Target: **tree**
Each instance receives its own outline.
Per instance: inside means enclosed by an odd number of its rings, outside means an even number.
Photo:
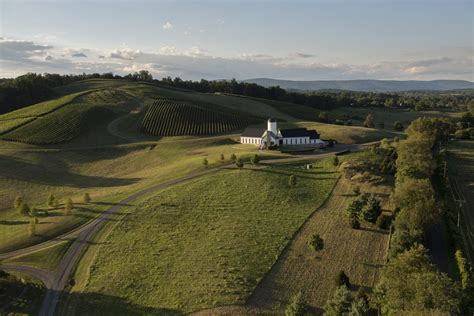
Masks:
[[[285,312],[285,316],[301,316],[305,314],[307,308],[306,305],[302,292],[297,292],[291,299],[290,304],[286,306]]]
[[[362,212],[364,219],[369,222],[375,223],[375,222],[381,213],[382,209],[381,211],[380,201],[372,194],[368,199],[366,205],[363,207]]]
[[[237,158],[236,162],[235,163],[237,167],[237,168],[242,169],[244,166],[244,164],[241,158]]]
[[[223,153],[221,153],[220,156],[220,161],[223,162],[225,161],[225,157]]]
[[[260,161],[260,157],[256,154],[255,155],[251,157],[251,161],[254,165],[258,165]]]
[[[394,124],[394,130],[398,131],[402,131],[404,128],[403,124],[399,121],[396,121]]]
[[[361,218],[361,213],[363,209],[367,202],[367,198],[363,195],[359,195],[359,196],[350,202],[346,210],[350,218],[354,218],[358,219]]]
[[[357,185],[353,187],[353,193],[357,196],[359,196],[361,192],[360,188],[361,187]]]
[[[350,224],[353,229],[359,229],[360,227],[360,223],[358,219],[354,217],[353,216],[350,220]]]
[[[288,182],[290,186],[295,186],[297,184],[297,180],[296,176],[292,174],[292,175],[289,176],[289,178]]]
[[[363,124],[364,126],[370,128],[374,128],[375,125],[374,120],[374,115],[371,113],[369,113],[366,117],[366,118]]]
[[[206,167],[208,166],[208,162],[207,158],[203,158],[202,164]]]
[[[336,168],[339,164],[339,160],[338,156],[334,156],[333,159],[333,164]]]
[[[18,209],[23,203],[23,199],[22,196],[17,196],[15,199],[13,204],[14,208],[14,209]]]
[[[310,248],[314,250],[315,251],[321,251],[324,247],[324,242],[322,238],[321,238],[319,234],[313,234],[310,239],[309,244]]]
[[[85,193],[83,197],[83,199],[84,203],[88,204],[89,202],[90,204],[91,200],[89,193]]]
[[[336,286],[344,286],[349,287],[350,285],[349,277],[347,276],[343,270],[339,270],[341,271],[336,275],[336,279],[335,280]]]
[[[47,204],[49,207],[53,207],[55,204],[54,205],[56,198],[55,200],[55,196],[51,193],[51,195],[50,193],[47,200]]]
[[[231,154],[230,159],[231,162],[234,163],[236,162],[237,158],[235,154]]]
[[[20,214],[24,216],[29,216],[30,214],[30,208],[27,204],[23,202],[19,208],[18,209]]]
[[[445,274],[437,271],[436,266],[430,262],[427,250],[421,245],[417,245],[405,251],[389,261],[382,271],[381,279],[374,292],[377,303],[381,305],[382,309],[382,314],[403,314],[407,312],[422,314],[425,312],[439,312],[451,314],[458,314],[459,310],[459,289],[451,279]]]
[[[35,219],[38,215],[38,211],[37,208],[33,207],[32,209],[31,207],[30,214],[30,215],[34,217]]]
[[[33,220],[30,220],[29,229],[29,235],[32,236],[36,235],[36,225],[37,221],[35,219],[31,219]]]
[[[329,122],[329,117],[327,112],[320,111],[318,117],[318,121],[323,122]]]
[[[356,295],[353,301],[351,306],[351,310],[349,314],[351,316],[366,316],[369,310],[369,302],[367,296],[367,295],[359,290]]]
[[[72,199],[68,198],[66,201],[64,209],[64,214],[67,216],[71,215],[71,213],[74,207]]]
[[[328,301],[324,307],[325,311],[324,316],[338,316],[347,315],[351,310],[351,305],[352,301],[350,293],[348,289],[345,285],[341,285],[335,291],[332,298]]]

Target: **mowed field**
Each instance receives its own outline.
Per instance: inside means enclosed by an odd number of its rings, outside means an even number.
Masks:
[[[461,209],[463,210],[462,219],[462,227],[466,240],[468,249],[470,249],[471,258],[474,259],[474,141],[465,141],[456,141],[448,146],[448,174],[453,186],[454,193],[457,198],[465,199],[465,203]]]
[[[130,210],[130,214],[117,224],[110,235],[99,248],[89,271],[90,277],[84,289],[79,289],[77,297],[80,301],[76,306],[78,314],[98,314],[123,310],[129,310],[126,305],[141,306],[144,313],[189,312],[220,305],[244,303],[264,276],[270,269],[288,242],[310,214],[322,205],[339,177],[329,159],[316,163],[314,170],[304,170],[304,164],[285,166],[262,167],[255,170],[234,170],[226,171],[171,188],[161,192]],[[295,187],[288,186],[289,174],[296,174],[298,181]],[[115,304],[104,304],[100,297],[117,298]]]

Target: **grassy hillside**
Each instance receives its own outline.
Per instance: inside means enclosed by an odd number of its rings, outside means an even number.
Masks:
[[[198,107],[189,103],[171,100],[161,99],[150,104],[142,122],[142,129],[148,133],[155,135],[166,136],[195,135],[209,135],[223,133],[243,128],[256,121],[256,119],[249,116],[228,114],[224,112],[219,112],[204,108]]]
[[[130,210],[130,214],[118,224],[106,241],[107,246],[101,246],[90,272],[90,278],[85,291],[78,296],[85,299],[78,304],[79,313],[98,314],[105,312],[105,307],[116,311],[127,310],[127,305],[147,306],[157,313],[172,310],[185,312],[223,304],[243,303],[275,261],[281,251],[304,220],[321,205],[332,189],[338,176],[329,161],[319,162],[315,169],[308,171],[301,165],[273,167],[255,170],[239,170],[223,172],[168,189]],[[112,305],[89,299],[96,294],[106,297],[117,297],[116,304]],[[294,188],[288,185],[289,174],[296,174],[299,182]]]

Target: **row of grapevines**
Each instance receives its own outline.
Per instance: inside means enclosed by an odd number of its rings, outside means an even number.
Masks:
[[[193,135],[206,135],[217,134],[227,132],[245,127],[252,122],[253,118],[242,115],[223,113],[202,108],[180,101],[161,99],[155,101],[149,106],[142,123],[142,127],[145,132],[155,135],[166,136]]]
[[[51,144],[63,142],[73,139],[90,126],[102,121],[106,118],[111,116],[112,112],[107,108],[100,106],[88,104],[71,104],[43,117],[40,117],[33,121],[1,136],[0,138],[4,140],[21,142],[31,144],[41,145],[46,144]]]

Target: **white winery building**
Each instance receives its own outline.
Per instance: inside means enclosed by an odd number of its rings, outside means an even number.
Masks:
[[[248,128],[241,134],[240,141],[243,144],[253,144],[263,148],[285,145],[285,146],[300,145],[313,146],[319,148],[327,146],[327,142],[321,140],[319,135],[316,130],[308,130],[305,128],[278,129],[276,119],[270,118],[267,122],[267,128]]]

